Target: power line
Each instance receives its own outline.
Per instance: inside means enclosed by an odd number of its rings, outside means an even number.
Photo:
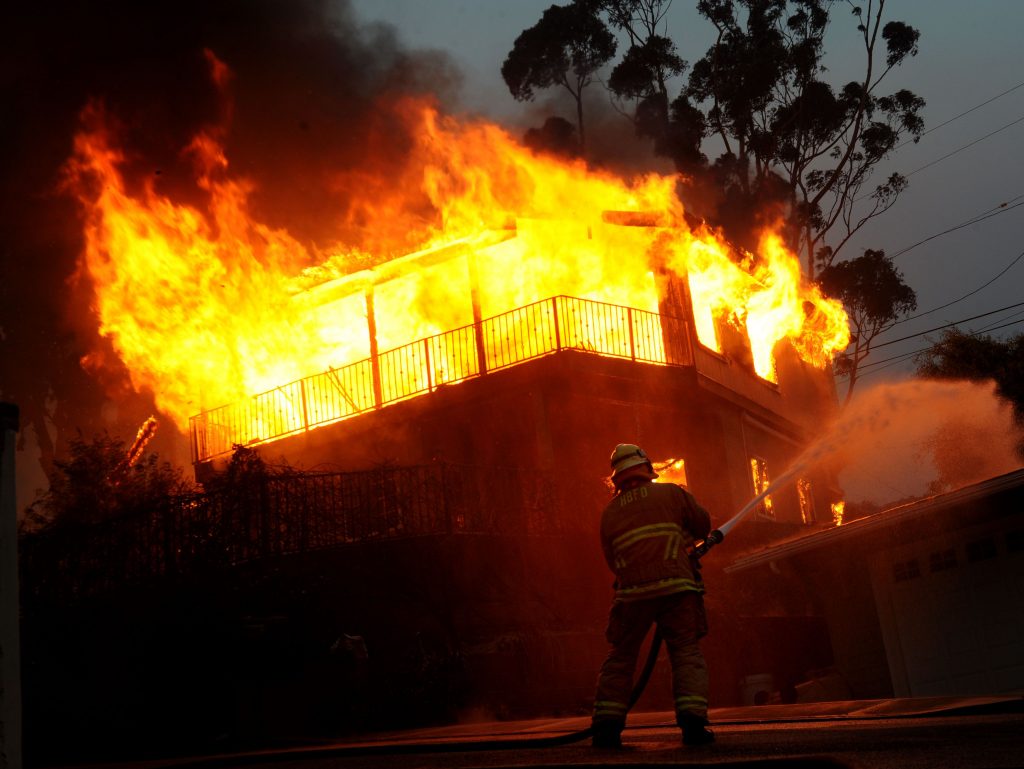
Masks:
[[[922,133],[917,137],[913,139],[908,139],[895,147],[894,151],[910,143],[917,143],[923,137],[945,126],[1010,93],[1024,87],[1024,82],[1021,82],[1005,91],[971,108]]]
[[[921,138],[1003,97],[1019,89],[1024,86],[1024,80],[1008,89],[961,113],[920,134],[916,137],[907,139],[894,147],[892,153],[909,144],[919,142]],[[1024,115],[1017,120],[940,158],[925,165],[906,175],[908,177],[913,175],[954,155],[1024,120]],[[859,197],[855,201],[859,201],[871,196],[870,192]]]
[[[923,351],[930,349],[934,345],[930,345],[919,349],[862,365],[858,367],[858,371],[862,372],[875,366],[879,366],[890,362],[898,362],[902,360],[913,356]],[[995,330],[1024,321],[1024,319],[1006,323],[1009,318],[1014,318],[1020,315],[1024,315],[1024,311],[1015,313],[995,322],[1002,325],[994,325],[985,326],[977,331],[970,334],[970,336],[976,336],[991,330]],[[989,315],[1011,309],[1020,305],[1013,305],[1007,308],[1003,308],[984,315]],[[936,329],[931,329],[915,336],[920,336],[945,327],[940,327]],[[950,325],[966,322],[976,318],[967,318]],[[874,349],[884,346],[889,342],[881,345],[877,345]],[[906,340],[914,337],[905,337]],[[882,366],[883,369],[888,366]]]
[[[955,322],[949,323],[920,332],[895,339],[876,345],[874,349],[876,349],[917,337],[964,323],[969,321],[999,313],[1006,310],[1024,306],[1024,302],[1020,302],[1015,304],[970,317],[959,320]]]
[[[864,373],[860,378],[874,374],[899,362],[895,358],[893,362]],[[902,359],[909,358],[931,349],[936,345],[930,345],[930,346],[918,349],[913,352],[898,357]],[[993,331],[1022,323],[1024,323],[1024,318],[1014,321],[990,328],[989,330]],[[985,331],[979,331],[967,335],[973,337],[981,335]]]
[[[907,178],[914,175],[947,159],[954,156],[967,149],[1019,123],[1024,122],[1024,115],[1017,119],[986,135],[979,138],[961,147],[906,174]]]
[[[1011,318],[1015,318],[1019,316],[1024,315],[1024,311],[1021,311],[1008,316],[1000,321],[996,321],[992,324],[990,324],[979,329],[977,333],[984,333],[990,330],[994,330],[997,326],[995,325],[997,324],[1010,319]]]
[[[1016,265],[1024,256],[1024,251],[1023,251],[995,276],[979,287],[960,297],[947,303],[931,309],[897,321],[891,324],[889,328],[912,319],[919,318],[949,307],[962,301],[967,298],[976,294],[990,285]]]
[[[915,350],[868,364],[859,368],[858,380],[868,376],[935,347],[933,344]],[[1017,320],[990,327],[968,334],[972,338],[988,332],[997,330],[1022,323],[1024,323],[1024,317]],[[869,371],[864,370],[872,366],[879,366]],[[849,378],[849,374],[843,374],[841,377]]]
[[[1011,206],[1010,204],[1021,199],[1024,195],[1018,195],[1013,198],[950,228],[927,237],[891,255],[893,259],[906,253],[930,241],[963,228],[989,219],[1024,205],[1024,201]]]
[[[1006,323],[1012,318],[1024,315],[1024,310],[996,321],[995,323],[984,326],[976,331],[971,333],[970,336],[976,336],[1005,326],[1022,321],[1015,321],[1012,323]],[[917,354],[934,346],[934,344],[911,352],[902,354],[865,364],[859,368],[862,371],[868,368],[892,361],[897,361]]]

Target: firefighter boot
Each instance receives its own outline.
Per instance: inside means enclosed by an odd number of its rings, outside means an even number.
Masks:
[[[678,723],[682,730],[682,740],[685,745],[692,746],[703,745],[713,742],[715,739],[714,733],[707,728],[708,722],[706,718],[688,713],[679,714]]]
[[[593,724],[592,746],[596,748],[613,749],[619,749],[622,747],[621,740],[621,733],[623,725],[614,721],[598,721]]]

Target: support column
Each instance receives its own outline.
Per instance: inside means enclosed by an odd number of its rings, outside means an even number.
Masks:
[[[374,302],[374,290],[372,285],[366,289],[365,297],[369,339],[373,394],[375,408],[380,408],[382,404],[382,388],[375,315]]]
[[[0,769],[22,769],[22,712],[21,703],[19,601],[17,534],[15,479],[15,438],[19,428],[19,410],[15,404],[0,403]]]
[[[487,368],[486,348],[484,341],[482,323],[482,314],[480,296],[479,278],[476,253],[471,251],[467,256],[468,263],[474,328],[474,333],[478,362],[478,371],[480,375],[486,374]]]

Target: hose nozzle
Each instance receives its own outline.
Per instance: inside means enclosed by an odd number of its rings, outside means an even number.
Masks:
[[[693,553],[694,557],[698,559],[702,557],[714,546],[720,543],[724,540],[724,533],[718,529],[713,529],[702,542],[695,546]]]

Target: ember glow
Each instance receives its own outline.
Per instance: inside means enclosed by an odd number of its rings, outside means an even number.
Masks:
[[[196,186],[209,200],[203,210],[165,196],[151,180],[134,186],[123,177],[124,159],[108,117],[95,105],[86,110],[66,171],[68,183],[85,212],[85,244],[78,270],[93,285],[100,332],[111,340],[138,391],[151,390],[159,408],[184,429],[190,415],[369,357],[368,305],[372,300],[376,346],[381,351],[480,320],[505,312],[551,296],[566,295],[658,313],[660,280],[673,274],[688,284],[699,341],[720,352],[719,324],[729,323],[748,334],[757,374],[775,382],[773,347],[787,338],[805,361],[824,368],[849,340],[846,318],[841,306],[801,280],[798,260],[772,231],[764,234],[758,254],[739,253],[709,228],[690,229],[675,191],[677,177],[652,174],[628,180],[567,160],[533,154],[497,125],[445,118],[429,105],[409,102],[401,110],[416,140],[404,172],[393,179],[373,179],[354,212],[375,244],[373,253],[337,243],[314,248],[253,218],[248,201],[252,186],[232,175],[216,131],[199,134],[187,151],[194,162]],[[435,374],[444,382],[444,361]]]

